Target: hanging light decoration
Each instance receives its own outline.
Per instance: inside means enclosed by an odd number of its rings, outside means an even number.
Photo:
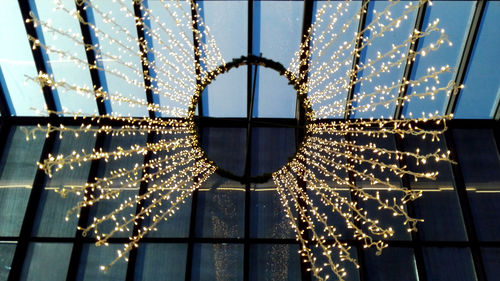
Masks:
[[[364,49],[399,28],[411,13],[430,2],[423,0],[419,2],[391,1],[383,11],[373,11],[372,19],[347,42],[340,42],[339,36],[367,12],[368,1],[364,1],[359,10],[351,19],[343,19],[350,2],[326,2],[318,8],[314,22],[287,69],[279,72],[288,79],[302,99],[306,114],[305,136],[293,159],[271,175],[284,211],[300,245],[301,260],[307,263],[316,280],[329,279],[326,268],[342,281],[346,276],[345,263],[358,264],[337,228],[329,219],[332,215],[340,216],[349,230],[353,230],[353,238],[362,242],[365,247],[375,247],[378,253],[388,245],[383,241],[396,233],[392,227],[381,224],[377,218],[380,212],[389,212],[394,216],[402,218],[409,231],[416,231],[419,219],[410,217],[406,211],[405,204],[421,196],[421,192],[396,184],[381,174],[414,179],[435,179],[436,171],[415,172],[396,162],[404,158],[425,166],[429,161],[449,161],[449,152],[438,150],[429,154],[412,151],[393,150],[377,146],[375,139],[395,135],[401,137],[408,135],[420,136],[425,141],[435,141],[446,128],[446,121],[452,117],[433,114],[410,120],[372,119],[323,120],[334,117],[373,111],[378,108],[402,105],[414,99],[432,99],[437,95],[451,95],[459,86],[451,82],[442,84],[439,80],[442,74],[453,71],[447,66],[432,67],[421,77],[374,86],[367,92],[356,92],[353,88],[408,64],[450,42],[436,20],[421,30],[413,30],[409,37],[399,42],[394,42],[388,51],[351,67],[353,57],[359,57]],[[109,53],[98,44],[84,44],[81,36],[37,19],[33,14],[29,22],[36,26],[41,26],[46,33],[72,40],[76,45],[96,54],[97,61],[91,63],[55,46],[48,46],[36,38],[30,38],[34,48],[42,48],[45,52],[74,62],[75,66],[101,71],[131,86],[142,87],[175,102],[173,107],[154,103],[126,93],[109,92],[104,89],[68,83],[45,73],[29,78],[43,86],[51,86],[61,94],[86,96],[90,99],[118,103],[131,107],[142,107],[155,114],[177,118],[128,117],[109,115],[89,115],[78,128],[61,126],[36,127],[27,131],[28,139],[40,130],[50,134],[56,132],[61,137],[67,134],[121,135],[154,134],[166,137],[161,140],[113,150],[74,151],[67,155],[51,155],[38,166],[50,176],[65,167],[75,168],[89,161],[113,161],[138,155],[162,155],[134,165],[133,169],[116,169],[107,177],[98,177],[79,188],[59,189],[60,194],[76,193],[82,196],[77,205],[68,211],[67,218],[85,208],[107,200],[117,200],[123,191],[144,182],[150,183],[144,193],[123,200],[115,210],[95,218],[87,226],[77,226],[86,234],[92,231],[98,245],[107,245],[109,239],[119,232],[128,232],[141,220],[140,228],[112,261],[100,269],[106,269],[127,256],[146,234],[156,230],[158,223],[172,216],[185,200],[207,180],[219,167],[207,158],[199,144],[194,120],[197,102],[203,90],[216,76],[256,58],[248,57],[225,62],[213,36],[201,17],[197,4],[192,1],[160,1],[163,10],[177,26],[167,26],[156,13],[141,1],[133,1],[142,13],[139,18],[126,0],[117,0],[121,14],[115,15],[100,8],[97,0],[76,0],[77,5],[90,10],[114,30],[115,34],[107,34],[91,22],[86,22],[75,7],[68,7],[59,0],[54,0],[54,7],[67,13],[89,28],[99,41],[117,45],[118,53]],[[130,30],[120,25],[115,17],[132,17],[146,36],[140,39]],[[435,41],[407,51],[418,39],[435,33]],[[426,84],[425,91],[402,94],[406,87]],[[402,15],[391,15],[391,6],[404,5]],[[138,58],[147,71],[136,69],[130,61]],[[360,202],[375,204],[377,211],[368,212]],[[103,68],[99,61],[112,60],[116,67]],[[379,187],[376,192],[361,186],[361,181]],[[80,112],[49,112],[80,117]],[[158,43],[157,48],[148,44],[148,37]],[[342,186],[350,195],[339,192],[336,186]],[[121,68],[129,70],[134,75],[124,75]],[[374,140],[367,143],[359,141],[361,137]],[[348,91],[355,93],[347,99],[343,98]],[[260,64],[269,66],[270,61],[260,60]],[[162,79],[150,73],[162,73]],[[431,129],[426,129],[427,123],[434,123]],[[102,227],[111,222],[112,228]],[[327,262],[318,262],[319,256]]]

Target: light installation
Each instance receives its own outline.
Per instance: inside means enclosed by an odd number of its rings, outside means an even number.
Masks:
[[[287,69],[268,60],[251,56],[225,62],[214,38],[201,17],[198,5],[191,1],[161,1],[161,13],[169,16],[169,25],[142,1],[115,0],[120,9],[119,16],[99,7],[99,1],[79,0],[73,5],[54,0],[54,9],[66,12],[88,28],[99,42],[118,46],[117,53],[108,51],[99,44],[85,44],[81,35],[40,20],[32,13],[28,23],[42,27],[47,36],[57,36],[72,40],[77,47],[94,52],[97,60],[91,63],[57,46],[49,46],[37,38],[29,37],[34,47],[73,62],[76,67],[99,71],[130,86],[143,88],[171,101],[168,106],[146,100],[125,92],[111,92],[102,87],[90,87],[66,82],[46,73],[28,79],[57,90],[62,95],[88,96],[90,102],[113,102],[133,108],[142,107],[155,114],[148,117],[130,117],[97,114],[84,118],[80,127],[51,126],[34,128],[27,131],[28,139],[40,131],[58,135],[92,133],[96,135],[139,135],[154,134],[161,137],[111,151],[95,150],[76,150],[67,155],[51,155],[38,166],[50,176],[65,167],[76,168],[87,162],[132,159],[136,155],[149,155],[147,161],[136,163],[133,169],[120,168],[110,172],[108,176],[98,177],[81,187],[58,189],[62,196],[72,192],[81,195],[81,201],[67,213],[67,217],[78,214],[80,210],[107,200],[121,200],[119,206],[107,214],[95,217],[88,225],[78,226],[85,235],[92,233],[97,240],[96,245],[107,245],[109,239],[118,233],[131,231],[136,224],[140,226],[114,260],[100,268],[105,270],[122,259],[134,248],[139,247],[142,238],[157,228],[158,223],[174,215],[184,201],[218,169],[217,164],[207,158],[198,141],[195,119],[197,102],[206,86],[216,77],[239,65],[256,64],[275,68],[291,82],[301,100],[305,114],[305,136],[292,160],[271,175],[284,211],[300,245],[301,262],[307,263],[312,274],[318,280],[336,279],[345,280],[345,263],[358,264],[337,228],[329,219],[333,215],[340,216],[355,240],[361,240],[365,248],[374,247],[379,254],[387,245],[383,240],[394,235],[394,229],[379,222],[378,217],[383,211],[402,218],[408,231],[416,231],[419,219],[408,216],[405,205],[421,196],[421,192],[396,184],[386,176],[414,179],[433,179],[439,174],[431,169],[424,172],[411,171],[403,162],[408,161],[424,166],[432,161],[449,161],[449,152],[437,150],[428,154],[377,147],[376,139],[394,135],[403,138],[408,135],[419,136],[424,141],[435,141],[446,129],[446,121],[452,116],[426,115],[409,120],[394,120],[390,118],[351,119],[332,121],[327,119],[404,105],[414,99],[433,99],[438,95],[451,95],[461,86],[447,81],[439,81],[442,74],[455,71],[446,65],[431,67],[424,76],[373,85],[377,78],[407,65],[450,42],[436,20],[419,30],[413,30],[405,40],[393,43],[391,48],[371,59],[351,62],[378,40],[385,40],[422,5],[432,4],[424,0],[419,2],[391,1],[383,11],[374,11],[370,21],[348,41],[340,42],[340,36],[356,24],[367,11],[368,1],[363,1],[361,7],[353,17],[346,19],[344,15],[352,3],[348,1],[319,3],[315,19]],[[113,32],[105,32],[80,13],[91,9]],[[130,17],[144,34],[141,38],[119,23],[118,17]],[[142,183],[147,183],[147,190],[123,200],[120,194]],[[417,48],[411,48],[419,39],[432,34],[435,40]],[[401,15],[391,15],[391,9],[395,5],[405,6]],[[64,111],[49,114],[83,117],[81,113]],[[361,202],[370,202],[376,206],[375,211],[367,212]],[[133,58],[142,62],[139,69],[131,62]],[[105,61],[113,61],[113,66],[104,68]],[[416,89],[406,93],[407,87],[422,86]],[[348,195],[339,191],[339,186],[348,191]],[[171,116],[176,118],[158,118],[154,116]],[[149,40],[157,43],[153,47]]]

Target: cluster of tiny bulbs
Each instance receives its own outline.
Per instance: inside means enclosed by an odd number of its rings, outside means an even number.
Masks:
[[[426,75],[408,80],[401,79],[388,85],[376,85],[366,91],[355,90],[379,76],[406,65],[449,42],[444,31],[438,28],[438,19],[421,30],[414,30],[406,39],[396,43],[386,52],[351,66],[353,57],[359,57],[372,43],[397,30],[402,22],[428,1],[422,0],[418,3],[393,1],[382,11],[373,13],[372,20],[348,42],[340,42],[338,38],[368,12],[368,1],[364,1],[355,16],[344,19],[351,1],[320,3],[314,21],[288,68],[282,72],[296,88],[298,94],[304,97],[307,115],[306,137],[292,160],[272,175],[284,211],[300,245],[301,260],[309,264],[312,274],[319,280],[327,280],[332,273],[339,281],[345,278],[345,262],[358,264],[341,234],[330,221],[331,216],[340,216],[356,240],[360,240],[365,247],[375,247],[379,253],[387,245],[383,240],[395,234],[393,227],[380,224],[377,211],[368,213],[362,202],[374,204],[380,212],[387,211],[402,219],[409,231],[415,231],[420,220],[407,215],[405,204],[421,196],[421,192],[402,186],[391,178],[432,179],[438,175],[435,171],[418,172],[409,170],[401,160],[414,161],[419,165],[425,165],[430,161],[449,161],[449,153],[438,150],[427,155],[416,151],[403,151],[378,145],[378,140],[391,136],[416,135],[427,141],[435,141],[446,128],[446,120],[452,117],[433,114],[410,120],[377,119],[334,121],[321,120],[356,112],[369,112],[377,108],[404,104],[415,98],[433,98],[437,95],[450,95],[459,86],[449,83],[437,88],[441,74],[452,71],[449,66],[429,68]],[[57,115],[68,115],[82,118],[81,127],[47,125],[25,130],[28,138],[35,137],[37,131],[45,131],[47,136],[72,134],[76,137],[85,133],[123,137],[137,134],[153,136],[148,142],[109,150],[98,146],[91,151],[76,150],[67,155],[50,155],[38,166],[50,176],[62,169],[78,167],[88,162],[135,161],[134,155],[144,156],[131,169],[119,168],[88,182],[80,188],[62,188],[57,191],[64,195],[74,193],[81,196],[80,202],[68,212],[67,218],[85,208],[109,200],[121,200],[119,206],[109,213],[94,218],[86,225],[77,226],[84,234],[93,233],[98,245],[107,245],[110,238],[119,232],[130,233],[130,240],[112,261],[101,269],[106,269],[127,256],[149,232],[157,230],[158,223],[171,217],[181,206],[217,169],[216,164],[206,158],[198,143],[194,120],[196,104],[205,86],[218,75],[228,70],[215,41],[201,17],[198,5],[192,1],[161,1],[161,14],[169,16],[170,25],[142,1],[132,2],[141,11],[138,17],[128,0],[115,0],[121,14],[117,15],[100,7],[96,1],[82,0],[69,7],[59,0],[54,0],[54,9],[64,11],[89,28],[101,44],[85,44],[80,33],[74,33],[33,16],[28,22],[41,27],[45,34],[70,39],[75,45],[95,54],[96,61],[90,62],[56,46],[50,46],[30,36],[34,48],[41,48],[45,53],[72,61],[76,67],[99,71],[128,85],[142,88],[172,101],[174,106],[153,103],[126,92],[113,92],[101,87],[74,84],[45,73],[29,78],[42,86],[57,89],[60,94],[85,96],[89,99],[145,108],[159,116],[170,116],[178,119],[105,115],[82,116],[79,112],[48,112]],[[146,36],[142,39],[120,24],[116,17],[129,17]],[[91,10],[112,32],[85,20],[76,7],[83,7],[83,11]],[[435,41],[410,52],[406,51],[421,38],[435,33],[440,35]],[[404,88],[420,84],[429,85],[424,91],[401,94]],[[122,194],[141,185],[148,186],[140,194],[123,199]],[[403,15],[391,16],[391,8],[396,5],[405,5]],[[361,186],[361,181],[377,188],[376,193]],[[102,47],[103,42],[117,47],[112,51]],[[339,186],[350,192],[348,196],[339,191]],[[419,125],[433,123],[432,130]],[[354,95],[345,100],[346,94],[354,90]],[[140,61],[141,68],[137,68],[133,61]],[[327,262],[317,262],[320,255]],[[106,65],[106,61],[113,61],[112,66]]]

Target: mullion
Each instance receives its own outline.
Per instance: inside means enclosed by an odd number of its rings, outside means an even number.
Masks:
[[[38,40],[43,41],[41,29],[37,29],[34,24],[31,18],[30,13],[35,10],[30,1],[18,0],[18,2],[23,19],[27,35],[33,38]],[[45,61],[44,57],[44,53],[41,48],[35,44],[32,40],[28,40],[31,48],[36,68],[38,73],[52,74],[50,67]],[[60,108],[59,102],[56,98],[56,90],[47,85],[42,86],[42,91],[47,108],[51,112],[48,116],[56,117],[58,112]]]
[[[98,39],[94,36],[93,38],[92,34],[91,29],[88,24],[84,24],[84,22],[89,22],[89,18],[93,19],[92,12],[87,3],[82,3],[81,5],[76,2],[75,3],[77,11],[83,22],[80,21],[79,23],[84,44],[88,46],[93,46],[98,45]],[[89,70],[93,86],[95,90],[100,89],[107,90],[107,87],[104,76],[104,73],[99,71],[98,67],[102,69],[102,65],[97,59],[96,54],[93,48],[85,48],[88,65],[99,66],[95,68],[89,68]],[[99,115],[108,115],[111,107],[109,100],[105,99],[100,95],[95,94],[95,98],[97,105]],[[92,42],[95,40],[97,42]]]
[[[361,38],[356,38],[355,51],[353,57],[353,61],[351,69],[352,73],[353,73],[350,78],[350,87],[346,98],[346,102],[344,115],[344,119],[350,119],[351,115],[352,105],[352,100],[354,96],[355,86],[357,85],[353,84],[357,79],[357,70],[360,59],[360,54],[361,50],[358,50],[361,48],[363,41]],[[358,37],[365,28],[366,22],[366,18],[369,2],[371,0],[363,0],[361,4],[361,13],[358,25],[357,37]]]
[[[394,119],[401,119],[404,103],[404,97],[406,96],[408,89],[408,84],[404,83],[405,81],[409,81],[411,76],[414,64],[413,58],[413,54],[415,54],[418,48],[419,42],[419,38],[416,38],[410,46],[407,57],[405,68],[403,73],[402,84],[399,90],[399,94],[394,114]],[[428,3],[426,0],[419,8],[416,17],[414,29],[415,30],[421,31],[423,26],[424,21]]]
[[[468,66],[471,60],[472,53],[479,31],[480,24],[485,11],[486,1],[478,0],[480,1],[476,1],[476,5],[472,20],[470,26],[469,31],[458,68],[455,80],[455,85],[461,85],[464,81]],[[453,114],[455,111],[459,95],[461,91],[460,87],[456,87],[452,93],[448,101],[446,108],[446,115]]]

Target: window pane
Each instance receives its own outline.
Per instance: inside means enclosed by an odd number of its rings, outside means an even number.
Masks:
[[[239,183],[227,180],[216,175],[212,175],[207,182],[203,184],[198,193],[198,203],[197,207],[195,232],[197,237],[213,237],[236,238],[243,237],[244,231],[245,187]]]
[[[488,280],[495,280],[500,274],[500,248],[481,248],[481,251],[484,265],[486,273]]]
[[[478,239],[484,241],[500,241],[500,228],[498,224],[500,220],[500,206],[498,203],[500,199],[500,193],[498,193],[500,185],[500,161],[493,133],[491,130],[463,130],[457,129],[453,131],[453,135],[457,152],[458,161],[460,165],[465,183]]]
[[[8,44],[0,44],[0,67],[6,86],[5,91],[7,100],[12,104],[11,111],[14,116],[29,116],[40,115],[31,109],[33,108],[44,110],[46,106],[40,87],[34,82],[26,82],[25,74],[31,77],[36,77],[37,73],[28,39],[27,40],[24,24],[20,10],[18,1],[2,1],[2,9],[0,9],[0,38],[1,42],[8,42]]]
[[[366,46],[361,53],[360,64],[364,66],[371,65],[375,68],[368,67],[360,73],[361,79],[378,72],[378,74],[358,84],[355,91],[355,97],[372,94],[376,92],[375,96],[363,99],[355,104],[355,107],[364,106],[380,102],[388,101],[398,96],[398,87],[382,92],[377,92],[378,88],[386,86],[390,87],[401,82],[401,78],[404,72],[405,60],[390,69],[390,71],[380,71],[383,65],[387,65],[395,62],[408,54],[409,44],[404,43],[413,32],[417,10],[413,10],[407,17],[407,19],[403,19],[399,26],[392,31],[385,32],[383,37],[375,38],[371,30],[364,35],[370,38],[374,38],[370,45]],[[356,110],[352,117],[359,118],[389,118],[394,115],[395,101],[384,105],[373,106],[360,110]],[[380,22],[383,26],[387,26],[392,20],[402,16],[407,7],[410,3],[414,6],[418,4],[416,1],[402,1],[389,8],[390,14],[388,18],[384,16],[380,17]],[[375,18],[375,12],[379,13],[392,4],[387,1],[374,1],[370,2],[366,20],[366,23],[371,23]],[[379,54],[384,54],[395,49],[394,46],[398,46],[404,44],[402,47],[396,50],[400,52],[394,54],[396,58],[384,59],[378,62],[374,62]],[[379,33],[382,26],[375,24],[375,30]]]
[[[36,164],[40,159],[43,144],[45,139],[44,134],[37,134],[37,138],[28,142],[26,140],[26,135],[22,130],[23,127],[14,127],[10,133],[3,152],[0,165],[0,236],[18,236],[24,218],[26,206],[28,201],[37,168]],[[24,127],[24,129],[30,129],[30,127]]]
[[[200,1],[198,3],[202,9],[201,14],[205,23],[210,29],[210,33],[214,38],[223,58],[226,62],[230,62],[234,58],[238,58],[248,53],[247,39],[248,29],[248,3],[244,1]],[[246,117],[247,107],[247,67],[241,67],[232,70],[225,74],[219,75],[215,81],[204,90],[203,97],[204,115],[214,117]]]
[[[303,15],[303,1],[253,1],[254,9],[254,15],[253,40],[252,53],[258,56],[261,52],[263,57],[279,62],[287,67],[298,50],[301,40],[301,30]],[[292,86],[288,84],[288,80],[283,77],[279,77],[278,73],[273,70],[262,67],[259,67],[256,85],[254,105],[254,116],[258,117],[295,118],[295,113],[296,93]],[[254,71],[252,68],[252,76]]]
[[[243,280],[243,245],[235,244],[224,244],[195,244],[194,248],[192,268],[192,281],[211,281],[215,280],[222,281],[232,281]]]
[[[261,238],[279,238],[283,239],[287,238],[291,239],[295,239],[295,234],[290,225],[282,205],[280,201],[280,197],[276,189],[273,181],[269,181],[268,183],[255,185],[254,189],[251,193],[250,204],[250,237]]]
[[[78,281],[91,281],[95,280],[110,281],[116,281],[125,280],[127,268],[127,264],[123,259],[119,261],[110,268],[109,268],[107,272],[100,270],[100,266],[106,266],[117,257],[116,251],[123,249],[123,244],[109,244],[109,246],[102,246],[98,247],[93,244],[84,244],[78,272]]]
[[[491,36],[491,34],[500,34],[500,26],[497,19],[500,18],[500,2],[494,1],[487,1],[486,5],[474,47],[471,56],[470,61],[464,82],[465,87],[461,92],[458,97],[454,118],[468,118],[489,119],[493,117],[500,97],[500,81],[498,78],[498,66],[500,63],[500,56],[494,55],[500,43],[500,36]]]
[[[238,176],[243,176],[245,169],[246,147],[247,143],[246,136],[246,128],[237,128],[227,127],[223,128],[217,127],[203,127],[202,132],[201,146],[209,158],[215,162],[221,169],[228,171]]]
[[[79,45],[76,45],[73,39],[58,34],[46,27],[42,27],[45,44],[56,49],[67,53],[67,56],[60,56],[55,53],[48,53],[48,58],[47,63],[49,63],[56,81],[66,81],[67,83],[92,90],[93,88],[89,70],[86,64],[87,60],[86,54],[83,45],[83,39],[80,39]],[[39,19],[43,22],[48,22],[52,27],[60,30],[73,36],[80,36],[81,32],[78,20],[62,10],[54,7],[53,3],[41,0],[35,0]],[[76,112],[80,111],[85,114],[92,114],[97,113],[97,106],[94,98],[81,95],[73,91],[67,92],[59,88],[57,93],[62,107],[71,112]],[[59,3],[71,11],[76,11],[76,6],[73,0],[64,0]],[[86,63],[84,64],[75,62],[70,56],[75,57]]]
[[[392,280],[403,281],[416,281],[418,280],[413,249],[394,247],[389,246],[389,247],[383,250],[382,255],[378,256],[375,254],[376,250],[370,249],[364,252],[364,257],[366,272],[366,280],[375,281],[387,281]]]
[[[301,275],[300,258],[298,252],[299,248],[297,244],[258,244],[250,246],[250,272],[249,280],[256,281],[301,281]]]
[[[33,233],[35,236],[50,237],[73,237],[75,233],[78,219],[79,209],[69,216],[67,222],[65,219],[67,213],[71,208],[75,207],[82,198],[74,193],[64,191],[80,190],[83,195],[83,189],[89,175],[90,162],[85,162],[81,166],[75,165],[74,169],[65,166],[59,171],[54,173],[52,178],[47,177],[46,185],[41,195],[40,201],[33,228]],[[94,148],[95,138],[93,133],[80,133],[79,138],[70,133],[66,133],[57,146],[57,150],[54,154],[70,155],[74,151],[81,153],[83,148],[88,153]]]
[[[11,263],[13,258],[16,247],[16,243],[0,243],[0,280],[7,280],[11,267]]]
[[[454,187],[450,163],[443,161],[436,162],[434,159],[429,159],[425,164],[419,163],[412,157],[405,157],[408,170],[416,172],[438,172],[437,180],[423,179],[416,181],[410,180],[410,187],[415,190],[422,190],[423,196],[412,203],[416,217],[425,220],[417,225],[418,229],[417,233],[422,240],[461,241],[467,240],[464,224],[456,191]],[[440,136],[441,140],[432,142],[430,141],[422,141],[421,137],[413,136],[405,136],[402,143],[405,152],[414,152],[420,149],[420,155],[424,155],[434,153],[440,148],[440,154],[445,153],[447,149],[444,143],[444,136]]]
[[[112,181],[108,188],[121,189],[118,196],[109,200],[101,200],[90,209],[91,217],[90,215],[89,222],[93,221],[93,217],[101,217],[109,214],[120,207],[120,205],[126,200],[133,202],[116,214],[116,221],[109,219],[99,226],[99,232],[104,233],[109,232],[115,228],[115,223],[125,221],[121,218],[129,219],[131,214],[135,215],[136,210],[135,197],[139,192],[139,183],[129,183],[130,179],[134,179],[134,175],[123,175],[123,171],[129,171],[133,170],[136,164],[140,167],[143,165],[144,155],[134,152],[131,156],[126,156],[116,159],[111,158],[106,164],[101,161],[100,170],[103,174],[98,176],[110,178],[114,175],[122,173],[122,175]],[[104,150],[109,152],[122,150],[129,150],[133,146],[137,145],[143,147],[146,145],[146,135],[138,135],[112,136]],[[133,226],[131,223],[125,231],[115,233],[113,237],[128,237],[132,230]],[[137,175],[138,179],[141,176]]]
[[[252,129],[251,167],[251,176],[260,176],[264,174],[269,174],[276,171],[286,164],[296,151],[295,128],[279,128],[259,127]]]
[[[25,260],[23,270],[21,274],[21,280],[31,280],[35,281],[40,280],[66,280],[67,271],[71,254],[73,244],[65,243],[31,243],[28,248],[27,254]]]
[[[440,85],[433,80],[418,86],[412,87],[408,87],[408,95],[413,92],[422,93],[426,92],[425,87],[435,86],[437,88],[446,86],[449,81],[454,79],[463,48],[474,9],[474,1],[435,1],[431,5],[427,5],[425,18],[423,24],[423,30],[431,23],[435,20],[439,19],[438,27],[444,29],[453,45],[452,47],[445,43],[437,50],[428,52],[425,56],[418,56],[413,65],[413,69],[411,77],[412,80],[417,80],[428,74],[427,69],[434,66],[437,70],[447,65],[456,70],[452,72],[447,72],[439,75]],[[446,92],[439,92],[432,98],[429,96],[423,99],[417,98],[411,99],[403,108],[404,117],[422,117],[423,112],[427,117],[429,113],[434,114],[444,115],[446,108],[446,103],[449,98]],[[440,36],[440,32],[434,32],[427,36],[419,39],[419,47],[417,51],[436,43]],[[457,18],[463,19],[457,22]]]
[[[145,280],[184,280],[186,269],[187,244],[152,244],[142,243],[138,249],[138,255],[135,273],[135,281]]]
[[[95,26],[101,31],[95,35],[98,37],[100,50],[103,54],[102,61],[106,75],[106,82],[110,95],[119,94],[124,97],[136,99],[145,100],[146,96],[144,85],[144,80],[139,53],[139,45],[137,41],[137,34],[133,11],[132,2],[127,1],[123,2],[125,9],[121,4],[114,1],[104,1],[98,3],[98,9],[93,9],[93,14],[95,18]],[[123,103],[112,100],[111,104],[113,112],[119,115],[128,116],[145,116],[147,112],[146,106],[130,106],[127,102]],[[118,43],[128,46],[131,50],[121,47]],[[98,10],[104,13],[108,13],[106,19]],[[113,21],[121,27],[119,29],[114,25]],[[111,72],[120,74],[114,76]],[[115,16],[121,14],[127,16]]]
[[[470,251],[468,248],[449,248],[425,247],[423,250],[425,267],[428,280],[443,281],[453,280],[460,281],[470,281],[477,280],[475,274]]]
[[[355,43],[353,34],[358,31],[359,20],[354,17],[360,10],[362,1],[352,1],[340,2],[333,4],[333,7],[328,8],[326,14],[334,14],[337,8],[342,6],[342,14],[337,13],[338,20],[333,25],[331,29],[329,27],[333,19],[324,19],[324,15],[319,15],[318,10],[328,5],[332,5],[332,2],[315,1],[313,13],[313,22],[315,25],[315,31],[312,36],[311,61],[309,65],[309,77],[310,87],[308,95],[314,103],[312,107],[316,112],[320,118],[335,118],[344,117],[345,102],[348,93],[346,86],[349,81],[347,73],[352,67],[353,54]],[[321,39],[321,34],[326,39]],[[322,96],[327,98],[318,99]],[[327,110],[331,107],[332,111]]]

